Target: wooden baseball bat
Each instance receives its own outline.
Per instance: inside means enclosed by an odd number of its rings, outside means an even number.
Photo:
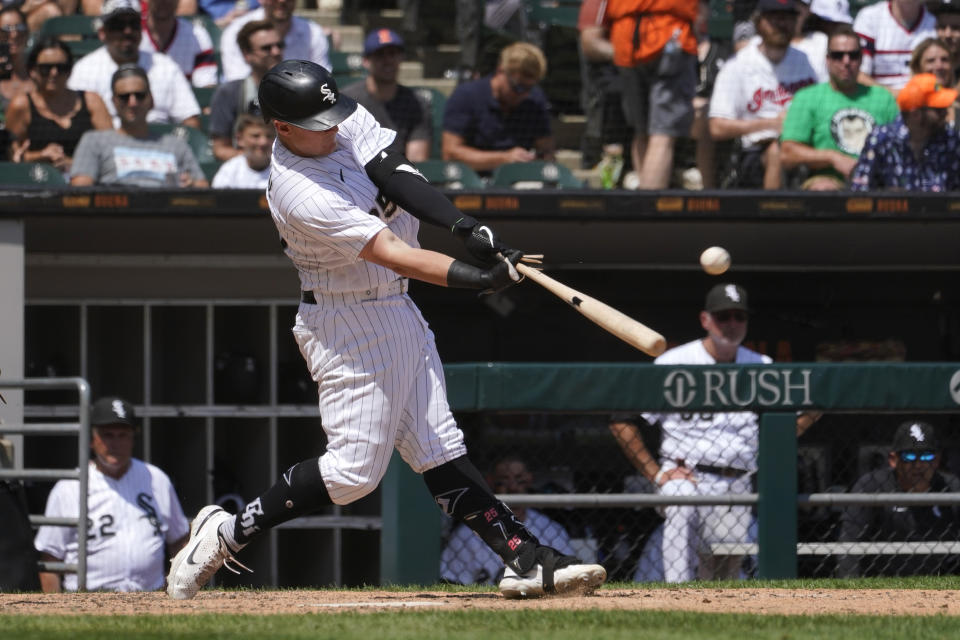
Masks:
[[[580,313],[607,331],[647,354],[656,357],[663,353],[666,347],[666,340],[662,335],[614,308],[600,301],[562,283],[520,262],[516,267],[519,273],[542,286],[569,304]]]

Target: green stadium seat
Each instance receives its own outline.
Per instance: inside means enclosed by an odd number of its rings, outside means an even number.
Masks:
[[[160,134],[171,133],[180,138],[185,140],[193,152],[201,168],[207,163],[217,162],[212,150],[212,144],[208,136],[202,131],[198,129],[177,124],[150,123],[149,126],[150,133]]]
[[[26,163],[0,162],[0,184],[7,185],[37,185],[64,186],[69,184],[62,173],[51,165],[44,163]]]
[[[573,175],[569,168],[554,162],[538,161],[504,164],[494,170],[489,186],[494,187],[506,187],[520,189],[558,188],[573,189],[583,188],[583,183]]]
[[[442,159],[442,144],[443,118],[447,97],[443,92],[431,87],[421,87],[415,86],[411,87],[421,100],[430,105],[433,129],[432,132],[432,140],[430,156],[433,159]]]
[[[32,41],[36,42],[48,36],[55,36],[68,46],[76,59],[88,54],[102,45],[97,33],[95,17],[83,15],[55,16],[46,20],[39,31],[33,36]]]
[[[366,77],[367,72],[362,63],[362,55],[356,52],[330,51],[329,56],[332,69],[330,70],[339,86],[345,86],[355,80]]]
[[[555,26],[576,28],[582,0],[525,0],[524,4],[528,19],[528,23],[543,30],[550,26]]]
[[[454,190],[465,189],[470,190],[484,188],[484,182],[472,168],[460,162],[437,160],[429,160],[416,163],[417,167],[430,183],[437,187]]]

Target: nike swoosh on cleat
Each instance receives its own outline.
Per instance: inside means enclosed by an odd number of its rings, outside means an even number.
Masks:
[[[199,534],[202,529],[212,516],[219,512],[220,510],[212,511],[197,528],[195,536],[199,536]],[[194,561],[193,557],[197,547],[196,544],[188,556],[186,560],[187,564],[192,565],[198,564]]]

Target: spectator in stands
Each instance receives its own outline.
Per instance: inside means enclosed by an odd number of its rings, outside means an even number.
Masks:
[[[785,113],[794,94],[804,87],[816,83],[816,73],[805,54],[790,45],[797,19],[796,0],[759,0],[754,22],[761,39],[757,45],[748,44],[724,64],[717,77],[710,103],[709,120],[710,133],[716,141],[740,137],[741,151],[733,169],[737,174],[736,186],[779,189],[783,181],[779,138]]]
[[[177,123],[199,128],[200,124],[200,108],[189,83],[175,61],[163,54],[138,49],[142,38],[140,7],[139,0],[106,0],[103,4],[101,22],[97,32],[104,45],[82,58],[75,64],[68,83],[69,88],[80,91],[94,91],[100,95],[114,119],[114,127],[120,124],[115,110],[111,82],[112,75],[122,64],[135,64],[147,72],[156,97],[148,117],[148,122]]]
[[[151,133],[147,120],[147,114],[154,104],[147,73],[135,65],[122,65],[111,78],[114,105],[121,123],[117,130],[89,131],[83,135],[75,152],[71,182],[75,186],[88,186],[96,184],[115,184],[170,188],[183,187],[207,187],[208,183],[192,151],[184,140],[170,133],[159,135]]]
[[[221,163],[242,153],[235,145],[233,137],[238,117],[246,113],[260,116],[258,93],[260,80],[267,71],[284,59],[284,41],[270,20],[253,20],[245,23],[236,35],[238,45],[250,70],[249,75],[243,79],[233,80],[220,85],[212,96],[209,130],[215,156]]]
[[[321,27],[312,21],[294,16],[295,0],[262,0],[261,7],[233,20],[223,32],[221,38],[221,61],[223,78],[227,81],[243,79],[249,76],[251,71],[237,43],[237,36],[241,28],[248,22],[255,20],[271,20],[285,43],[285,59],[300,59],[312,61],[330,70],[329,47],[328,39]]]
[[[502,164],[517,162],[528,162],[536,159],[553,160],[555,148],[547,99],[538,84],[545,77],[547,65],[543,52],[536,46],[522,41],[506,46],[500,53],[497,69],[493,74],[477,80],[458,85],[447,101],[444,116],[442,147],[443,159],[462,162],[480,173],[488,173]]]
[[[235,136],[238,148],[241,154],[230,159],[221,166],[212,180],[212,188],[252,188],[263,189],[267,186],[270,170],[270,159],[275,132],[272,126],[264,122],[260,117],[242,113],[237,119]]]
[[[27,67],[27,44],[29,33],[25,18],[17,5],[8,5],[0,9],[0,113],[4,112],[13,98],[34,88],[33,82]],[[6,48],[6,52],[1,51]]]
[[[88,492],[88,524],[87,590],[138,591],[156,590],[163,586],[167,558],[172,558],[188,539],[189,527],[170,479],[159,468],[133,457],[136,423],[132,405],[119,397],[103,397],[94,402],[90,410],[91,444]],[[35,539],[35,545],[45,561],[75,563],[78,558],[76,527],[41,526]],[[78,480],[61,480],[56,483],[48,497],[45,513],[47,517],[78,517],[80,496]],[[59,574],[40,572],[40,580],[44,592],[77,591],[77,574],[66,574],[62,584]]]
[[[911,52],[920,42],[929,37],[936,37],[936,19],[924,6],[922,0],[886,0],[864,7],[857,14],[853,28],[860,38],[865,53],[861,69],[860,82],[864,84],[880,84],[895,93],[905,86],[910,77],[909,64]]]
[[[432,141],[433,121],[430,106],[422,101],[413,90],[397,82],[400,65],[404,57],[405,45],[400,35],[390,29],[378,29],[369,33],[364,42],[363,63],[368,72],[366,78],[346,86],[342,91],[346,95],[353,98],[371,112],[381,125],[398,133],[389,149],[394,152],[401,153],[414,163],[429,159]]]
[[[927,9],[936,17],[936,37],[946,44],[951,54],[952,65],[954,72],[954,77],[960,80],[960,0],[934,0],[927,4]]]
[[[6,126],[14,140],[28,145],[22,156],[23,162],[47,162],[66,174],[70,173],[73,154],[82,134],[91,129],[112,129],[112,120],[102,99],[94,92],[78,92],[67,89],[66,85],[74,59],[69,48],[55,37],[46,37],[31,48],[26,64],[36,89],[17,95],[11,102],[6,114]]]
[[[759,418],[755,412],[741,411],[706,413],[648,413],[640,415],[615,415],[610,419],[610,430],[629,461],[665,496],[734,494],[751,492],[751,477],[757,470]],[[751,515],[749,507],[672,505],[666,507],[662,547],[664,579],[668,582],[681,582],[695,579],[738,578],[742,556],[712,556],[709,543],[748,543]],[[698,318],[706,336],[668,350],[653,362],[657,365],[770,364],[771,358],[742,346],[747,333],[748,311],[747,292],[737,284],[723,283],[710,288]],[[639,426],[641,421],[663,430],[658,461],[643,440]],[[804,413],[797,417],[797,435],[810,427],[820,414]]]
[[[442,580],[458,584],[497,584],[504,571],[504,564],[470,528],[461,523],[454,528],[441,555],[440,575]],[[563,526],[537,510],[525,507],[513,507],[513,513],[542,544],[552,547],[563,555],[574,555],[569,536]],[[496,494],[518,494],[529,493],[533,484],[533,476],[523,459],[515,456],[508,456],[494,464],[492,476],[486,479]]]
[[[76,0],[16,0],[12,2],[5,2],[4,5],[17,7],[25,17],[27,26],[30,32],[37,34],[48,19],[64,15],[72,15],[76,8]]]
[[[953,88],[957,85],[950,52],[947,44],[938,39],[928,38],[919,44],[911,55],[910,68],[914,74],[923,73],[930,73],[934,75],[942,86]],[[957,103],[948,108],[947,115],[947,122],[949,126],[955,126],[957,119]]]
[[[888,456],[886,467],[873,470],[860,477],[851,488],[851,493],[919,493],[960,492],[960,480],[952,474],[940,470],[942,451],[934,426],[924,421],[908,420],[897,427]],[[864,505],[846,507],[842,512],[839,538],[840,542],[918,542],[957,541],[960,536],[960,506],[955,504],[930,506]],[[909,551],[904,544],[904,555],[840,555],[837,564],[838,577],[933,574],[954,573],[958,568],[958,556],[938,554],[924,555],[914,554],[906,555]]]
[[[606,18],[611,22],[610,37],[614,50],[613,60],[622,75],[625,115],[634,132],[631,148],[632,165],[639,176],[639,189],[664,189],[669,185],[674,165],[675,138],[689,135],[694,116],[693,103],[697,82],[697,39],[693,26],[699,11],[699,0],[665,0],[650,3],[648,8],[638,13],[635,0],[610,0],[606,10]]]
[[[799,0],[800,17],[797,23],[797,34],[790,44],[805,53],[817,74],[818,82],[826,82],[830,79],[826,64],[827,38],[841,25],[852,25],[848,0]]]
[[[218,71],[214,53],[214,45],[210,34],[200,22],[178,17],[176,13],[178,0],[146,0],[145,5],[147,11],[143,24],[143,35],[139,46],[141,50],[153,53],[159,52],[171,57],[194,87],[208,87],[218,84]]]
[[[947,112],[957,99],[958,91],[941,85],[933,74],[916,74],[899,93],[896,100],[902,113],[893,122],[875,129],[868,138],[851,178],[853,191],[888,189],[893,190],[945,192],[960,189],[960,135],[955,128],[946,126]]]
[[[791,102],[784,122],[781,138],[782,165],[787,169],[803,165],[812,173],[803,184],[804,189],[820,191],[842,189],[853,170],[867,137],[875,127],[892,121],[898,114],[897,104],[890,92],[880,86],[867,86],[858,82],[862,54],[858,37],[848,25],[834,31],[828,41],[828,49],[825,56],[830,81],[801,89]]]
[[[633,136],[625,118],[622,104],[623,96],[623,81],[613,61],[614,49],[609,37],[610,25],[605,16],[605,0],[585,0],[581,6],[578,19],[580,49],[581,101],[585,116],[585,126],[581,139],[581,168],[592,168],[602,161],[601,172],[608,171],[610,176],[600,175],[605,187],[614,187],[619,185],[624,166],[624,152]]]
[[[219,28],[224,29],[235,19],[247,13],[260,7],[258,0],[197,0],[199,7],[203,13],[212,17]]]

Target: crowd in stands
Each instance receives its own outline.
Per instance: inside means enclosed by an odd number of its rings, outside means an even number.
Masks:
[[[631,189],[704,188],[950,191],[957,183],[957,87],[960,68],[960,0],[883,0],[851,7],[848,0],[737,0],[727,16],[712,15],[702,0],[581,0],[576,25],[583,125],[578,167],[594,186]],[[297,0],[15,0],[0,7],[0,100],[6,161],[51,164],[69,183],[246,188],[262,183],[273,132],[253,124],[259,115],[257,89],[263,73],[283,59],[308,59],[331,69],[340,44],[336,32],[296,13]],[[485,15],[467,0],[456,3],[456,22],[463,49],[454,87],[434,98],[429,89],[399,83],[402,62],[424,55],[423,41],[409,15],[400,31],[376,27],[364,35],[361,74],[337,79],[341,88],[397,133],[394,147],[416,163],[440,163],[448,174],[503,186],[497,174],[517,165],[543,167],[544,183],[562,184],[552,91],[545,81],[558,52],[545,46],[524,14],[524,2],[488,2]],[[480,40],[494,28],[507,39],[490,68],[482,68]],[[91,34],[68,33],[52,27],[70,16],[89,20]],[[143,70],[123,80],[144,87],[116,95],[116,72],[131,65]],[[398,2],[398,7],[416,16],[418,2]],[[82,174],[74,157],[83,151]],[[154,146],[163,157],[153,163]]]

